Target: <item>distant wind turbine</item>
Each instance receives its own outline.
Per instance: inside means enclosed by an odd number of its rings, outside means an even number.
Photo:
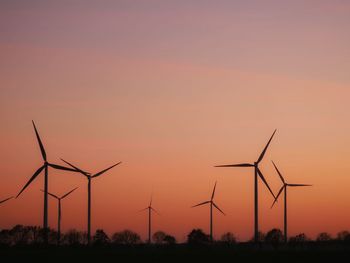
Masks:
[[[32,182],[43,170],[45,171],[44,184],[44,207],[43,220],[44,236],[44,240],[47,245],[48,241],[48,167],[51,167],[55,169],[69,171],[76,172],[76,170],[58,165],[50,163],[47,160],[47,156],[43,145],[38,132],[34,123],[34,121],[32,121],[33,125],[40,148],[42,157],[44,162],[44,163],[33,175],[25,185],[16,197],[17,199],[21,194]]]
[[[49,195],[53,197],[58,200],[58,228],[57,226],[58,231],[58,235],[57,239],[58,245],[60,244],[61,234],[61,200],[68,196],[69,195],[79,187],[77,187],[60,197],[57,196],[53,194],[48,192],[48,196]],[[40,191],[44,192],[43,190]]]
[[[120,164],[122,162],[119,162],[97,173],[92,175],[88,172],[84,171],[83,170],[78,168],[72,164],[62,159],[61,160],[73,168],[78,172],[84,175],[88,180],[88,216],[87,229],[88,245],[90,245],[91,241],[91,179],[95,178],[99,176],[116,166]]]
[[[13,197],[13,196],[0,201],[0,204],[5,202],[13,198]]]
[[[141,210],[140,212],[143,211],[148,210],[148,243],[151,244],[151,239],[152,225],[151,221],[152,223],[151,217],[152,211],[157,212],[155,213],[159,214],[152,206],[153,196],[151,196],[151,200],[150,201],[149,206]]]
[[[305,184],[290,184],[286,182],[279,170],[273,161],[272,162],[273,164],[283,184],[283,185],[279,191],[271,207],[272,208],[277,201],[279,196],[281,195],[282,191],[284,191],[284,241],[287,242],[287,219],[287,187],[298,187],[311,186],[313,185]]]
[[[258,176],[262,180],[274,198],[275,198],[275,196],[259,168],[259,164],[263,159],[266,152],[276,132],[276,130],[275,130],[269,140],[267,144],[260,155],[257,161],[252,164],[250,163],[233,164],[227,165],[219,165],[214,167],[254,167],[254,238],[255,242],[258,242],[258,234],[259,230],[258,221]]]
[[[224,215],[226,214],[215,204],[213,200],[214,198],[216,187],[217,182],[215,182],[215,183],[211,197],[212,198],[208,201],[203,202],[196,205],[192,206],[192,208],[195,207],[201,206],[206,204],[210,204],[210,240],[213,241],[213,206],[218,210]]]

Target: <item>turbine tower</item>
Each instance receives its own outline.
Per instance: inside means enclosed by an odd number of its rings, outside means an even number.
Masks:
[[[149,206],[141,210],[140,212],[143,211],[148,210],[148,243],[151,244],[152,223],[152,217],[151,219],[152,211],[153,211],[157,213],[158,214],[159,214],[152,206],[153,196],[151,196],[151,200],[150,201]]]
[[[286,182],[279,170],[273,161],[272,162],[273,164],[283,184],[283,185],[279,191],[271,207],[272,208],[277,201],[279,196],[281,195],[282,191],[284,191],[284,240],[286,244],[288,239],[287,230],[287,187],[298,187],[311,186],[313,185],[305,184],[290,184]]]
[[[276,130],[275,130],[269,140],[267,144],[261,153],[259,157],[256,162],[252,163],[231,164],[229,165],[219,165],[214,167],[253,167],[254,169],[254,242],[258,242],[259,223],[258,222],[258,176],[262,180],[274,198],[275,198],[275,196],[263,175],[259,167],[260,162],[262,161],[267,150],[276,132]]]
[[[213,240],[213,206],[218,210],[224,215],[226,214],[215,204],[213,200],[214,198],[216,187],[217,182],[215,182],[215,183],[211,197],[212,198],[208,201],[203,202],[196,205],[192,206],[192,208],[195,207],[201,206],[206,204],[210,204],[210,237],[211,243]]]
[[[76,172],[76,171],[77,170],[50,163],[47,161],[47,157],[46,152],[43,145],[38,132],[35,125],[34,121],[32,121],[33,125],[36,135],[38,143],[40,147],[42,157],[44,162],[42,166],[37,170],[25,185],[16,197],[17,199],[21,194],[33,181],[44,169],[44,204],[43,221],[44,237],[44,241],[47,245],[48,243],[48,168],[50,167],[55,169]]]
[[[60,244],[61,234],[61,200],[68,196],[69,195],[79,187],[77,187],[60,197],[57,196],[53,194],[48,192],[48,196],[49,195],[53,197],[57,200],[58,200],[58,225],[57,230],[58,228],[58,234],[57,241],[58,245]],[[43,189],[42,191],[44,192]]]
[[[72,164],[62,159],[61,160],[70,166],[75,169],[75,171],[80,173],[84,175],[87,178],[88,182],[88,214],[87,229],[88,245],[90,245],[91,241],[91,180],[99,176],[116,166],[120,164],[122,162],[119,162],[97,173],[92,175],[88,172],[84,171],[83,170],[78,168]]]

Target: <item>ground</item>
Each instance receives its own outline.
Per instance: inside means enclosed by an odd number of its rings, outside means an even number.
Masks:
[[[22,247],[0,248],[0,258],[5,262],[64,262],[62,263],[79,261],[100,263],[97,260],[107,260],[110,262],[128,262],[132,261],[153,262],[196,262],[200,261],[227,262],[251,262],[254,260],[273,262],[326,262],[333,261],[337,262],[350,260],[350,246],[319,246],[310,248],[300,247],[280,247],[266,246],[257,248],[244,246],[205,246],[197,247],[181,245],[162,247],[142,245],[144,246],[128,247],[51,247],[47,248],[41,247]]]

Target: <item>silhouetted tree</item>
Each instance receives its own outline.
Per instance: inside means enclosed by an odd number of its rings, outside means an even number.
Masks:
[[[78,231],[74,229],[70,230],[64,234],[63,239],[63,243],[68,245],[71,246],[75,246],[86,243],[85,242],[85,236],[84,238],[85,233]]]
[[[107,234],[101,229],[97,229],[93,237],[93,244],[96,245],[107,245],[110,241],[110,240]]]
[[[289,240],[290,243],[298,244],[307,242],[308,240],[309,242],[309,238],[303,233],[301,233],[293,237],[290,237]]]
[[[220,242],[221,241],[223,243],[227,244],[228,245],[232,245],[236,243],[236,239],[233,233],[229,232],[225,233],[221,236]]]
[[[140,243],[141,243],[141,239],[139,235],[136,233],[130,230],[122,230],[124,231],[114,233],[112,236],[112,242],[116,244],[130,245],[134,245]]]
[[[155,244],[162,245],[160,244],[165,244],[169,245],[177,243],[175,237],[172,236],[167,234],[163,231],[158,231],[153,234],[152,239],[153,240]]]
[[[342,231],[337,234],[337,239],[340,241],[346,242],[350,242],[350,232],[348,231]]]
[[[155,242],[153,243],[159,244],[163,244],[164,242],[164,238],[166,237],[166,233],[162,231],[158,231],[153,234],[152,239]]]
[[[27,245],[31,244],[35,245],[39,244],[43,242],[43,233],[42,228],[35,226],[29,226],[17,225],[12,228],[13,229],[7,230],[2,230],[0,233],[0,244],[5,245]],[[53,230],[48,230],[51,231]]]
[[[42,244],[44,241],[44,232],[42,228],[38,226],[29,226],[30,231],[31,235],[31,243],[35,245]]]
[[[210,238],[209,235],[205,234],[201,229],[194,229],[188,234],[187,239],[187,243],[189,244],[196,245],[200,245],[207,244],[210,242]]]
[[[57,245],[58,243],[58,232],[55,230],[49,228],[48,233],[48,240],[49,244],[52,244]]]
[[[10,230],[6,229],[4,229],[0,231],[0,245],[3,246],[10,246],[12,242],[11,236],[10,234]]]
[[[265,240],[265,234],[263,232],[259,231],[258,232],[258,242],[264,242]],[[249,242],[255,242],[255,237],[253,236],[250,240]]]
[[[267,233],[265,237],[265,242],[275,245],[276,245],[283,242],[283,235],[281,230],[276,228],[274,229],[273,229],[268,232]]]
[[[164,238],[164,243],[168,245],[172,245],[176,244],[176,238],[174,236],[170,235],[167,234]]]
[[[325,242],[330,241],[332,240],[331,235],[325,232],[320,233],[317,237],[316,240],[316,241],[321,242]]]
[[[9,231],[11,238],[12,242],[10,242],[14,245],[26,245],[30,243],[30,227],[28,227],[21,225],[16,225]]]

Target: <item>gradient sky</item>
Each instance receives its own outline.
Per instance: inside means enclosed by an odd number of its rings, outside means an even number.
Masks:
[[[215,164],[255,161],[274,129],[279,129],[260,168],[274,191],[278,191],[281,184],[269,160],[274,160],[290,183],[313,183],[313,188],[290,189],[289,194],[289,235],[303,232],[312,237],[324,230],[334,235],[339,231],[350,228],[350,115],[350,15],[349,1],[143,1],[3,1],[0,5],[0,160],[1,173],[0,199],[16,194],[41,164],[40,152],[31,123],[35,119],[50,161],[59,164],[62,157],[93,173],[121,160],[123,164],[92,182],[92,227],[105,229],[109,234],[127,228],[137,231],[146,239],[148,215],[136,212],[147,206],[152,191],[154,195],[154,207],[162,214],[154,217],[154,230],[163,230],[175,235],[181,242],[192,228],[201,228],[208,232],[209,207],[191,209],[190,206],[209,198],[214,184],[218,180],[216,202],[228,215],[215,214],[214,229],[216,238],[226,231],[233,231],[241,241],[253,236],[253,170],[213,168]],[[49,176],[49,190],[59,196],[77,185],[78,190],[63,202],[63,231],[73,228],[86,230],[87,180],[80,175],[51,170]],[[39,176],[20,198],[0,205],[0,228],[8,228],[16,224],[42,225],[42,199],[43,176]],[[282,201],[271,211],[272,198],[260,182],[260,226],[262,231],[283,227]],[[56,200],[49,199],[49,225],[56,228],[57,216]]]

